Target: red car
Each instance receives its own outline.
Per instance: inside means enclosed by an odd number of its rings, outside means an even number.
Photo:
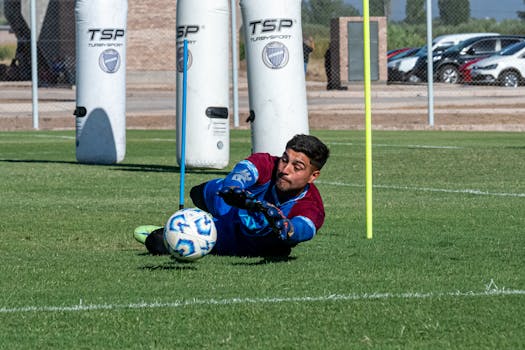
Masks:
[[[487,57],[481,57],[475,59],[471,61],[469,61],[459,67],[460,81],[460,82],[465,83],[472,83],[472,78],[470,73],[472,68],[474,64],[483,59]]]
[[[389,59],[408,50],[413,49],[409,47],[407,47],[403,48],[390,50],[387,52],[387,59]]]

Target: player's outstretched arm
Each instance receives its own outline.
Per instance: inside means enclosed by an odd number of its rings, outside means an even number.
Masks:
[[[251,193],[240,187],[234,186],[223,186],[217,193],[226,203],[231,206],[243,209],[248,209],[247,204],[247,200],[252,198]]]

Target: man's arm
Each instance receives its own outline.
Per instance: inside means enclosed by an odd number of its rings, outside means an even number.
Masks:
[[[236,164],[230,173],[225,177],[223,184],[224,187],[236,187],[244,189],[249,187],[256,183],[259,176],[258,170],[252,162],[248,160],[243,160]]]
[[[254,153],[246,159],[236,164],[231,172],[226,177],[223,182],[223,186],[219,191],[218,195],[222,197],[227,204],[233,206],[246,209],[244,205],[245,200],[252,197],[250,193],[245,193],[245,190],[249,190],[261,184],[268,183],[271,179],[275,163],[278,158],[265,153]]]
[[[254,164],[248,160],[243,160],[236,164],[232,171],[227,175],[223,182],[223,187],[219,189],[218,194],[228,205],[241,208],[245,208],[245,201],[251,195],[244,190],[255,184],[258,178],[258,171]]]

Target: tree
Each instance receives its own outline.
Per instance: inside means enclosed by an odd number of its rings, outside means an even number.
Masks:
[[[302,18],[304,22],[329,26],[332,18],[348,16],[358,16],[360,15],[358,10],[352,6],[344,3],[343,0],[302,0]]]
[[[525,21],[525,11],[517,11],[517,14],[519,18],[523,21]],[[525,0],[523,0],[523,1],[525,5]]]
[[[391,7],[390,6],[391,0],[370,0],[369,8],[371,17],[372,16],[389,16]]]
[[[470,18],[470,0],[438,0],[438,6],[441,20],[443,24],[448,25],[456,25],[467,22]]]
[[[7,20],[5,19],[4,12],[4,1],[2,0],[0,0],[0,25],[2,25],[7,24]]]
[[[426,17],[425,0],[406,0],[406,16],[405,21],[410,24],[418,24],[426,22]]]

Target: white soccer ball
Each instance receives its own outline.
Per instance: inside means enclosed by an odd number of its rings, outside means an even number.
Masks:
[[[164,233],[164,242],[167,249],[176,259],[186,261],[192,261],[201,258],[210,252],[216,243],[217,233],[211,214],[197,208],[187,208],[175,212],[168,220],[165,226]]]

